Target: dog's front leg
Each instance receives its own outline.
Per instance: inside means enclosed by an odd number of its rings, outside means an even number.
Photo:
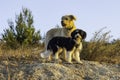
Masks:
[[[73,58],[74,58],[76,62],[77,60],[77,62],[82,64],[82,61],[80,59],[80,54],[82,49],[80,48],[81,49],[77,48],[76,47],[74,54],[73,53]]]
[[[81,52],[77,51],[73,54],[75,54],[75,58],[74,58],[77,62],[82,64],[82,61],[80,59],[80,53]]]
[[[75,47],[70,51],[68,51],[66,55],[67,55],[66,58],[69,63],[72,63],[72,57],[76,48]]]
[[[80,59],[80,54],[82,50],[82,43],[79,43],[81,44],[77,47],[76,47],[73,58],[76,60],[74,61],[78,61],[77,62],[82,64],[82,61]]]
[[[68,63],[72,63],[72,52],[70,51],[66,53],[66,60]]]

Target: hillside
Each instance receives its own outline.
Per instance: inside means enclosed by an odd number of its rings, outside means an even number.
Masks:
[[[100,63],[92,61],[84,61],[83,59],[83,64],[78,64],[58,63],[43,63],[38,60],[39,61],[26,61],[22,60],[24,61],[0,61],[0,80],[119,80],[120,78],[120,64],[112,64]]]

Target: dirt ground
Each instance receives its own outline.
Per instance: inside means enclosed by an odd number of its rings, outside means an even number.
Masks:
[[[83,62],[83,64],[79,64],[73,63],[74,64],[64,63],[53,63],[47,62],[47,63],[39,61],[33,61],[24,60],[20,61],[0,61],[0,80],[119,80],[120,78],[120,64],[112,64],[100,63],[92,61],[86,61],[82,60]]]

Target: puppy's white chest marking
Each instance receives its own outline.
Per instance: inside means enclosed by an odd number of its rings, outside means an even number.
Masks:
[[[78,51],[82,50],[82,46],[83,48],[82,43],[82,42],[76,47],[76,51],[77,49]]]

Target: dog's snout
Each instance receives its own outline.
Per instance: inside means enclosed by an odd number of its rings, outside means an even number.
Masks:
[[[67,25],[63,22],[65,21],[61,21],[62,26],[66,26]]]
[[[80,38],[80,36],[81,35],[77,34],[76,33],[75,38]]]
[[[63,21],[61,21],[62,26],[63,25]]]
[[[78,34],[76,37],[77,38],[79,38]]]
[[[63,21],[61,21],[61,24],[63,24]]]

